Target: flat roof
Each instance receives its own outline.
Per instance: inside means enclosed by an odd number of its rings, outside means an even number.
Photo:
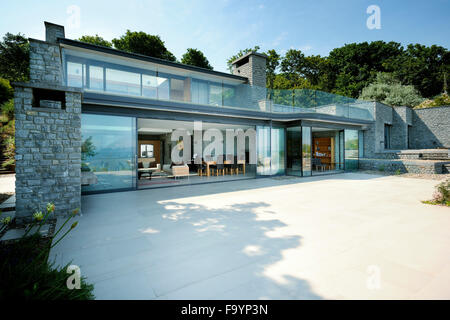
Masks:
[[[97,45],[87,43],[75,40],[64,38],[58,38],[58,43],[81,48],[91,50],[99,52],[111,54],[123,57],[135,59],[139,60],[163,65],[173,67],[190,71],[193,71],[208,74],[240,81],[246,82],[249,80],[245,77],[231,74],[207,69],[195,66],[188,65],[180,63],[152,57],[140,54],[132,53],[120,50]]]

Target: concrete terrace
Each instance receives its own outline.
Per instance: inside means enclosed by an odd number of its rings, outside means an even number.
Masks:
[[[82,200],[83,216],[79,218],[79,226],[51,252],[57,263],[71,262],[80,266],[82,275],[95,285],[95,294],[98,299],[410,299],[450,299],[450,210],[445,207],[425,205],[419,201],[430,198],[437,181],[355,173],[306,178],[274,178],[85,196]]]

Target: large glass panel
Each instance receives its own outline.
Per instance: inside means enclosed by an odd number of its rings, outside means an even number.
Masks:
[[[272,128],[271,131],[271,175],[281,175],[285,173],[285,128]]]
[[[102,67],[94,66],[89,66],[89,85],[90,89],[103,91],[104,89],[103,73],[103,69]]]
[[[358,130],[345,130],[344,134],[345,138],[345,170],[354,170],[358,169]]]
[[[67,84],[68,86],[77,87],[82,87],[83,85],[83,65],[80,63],[68,62],[67,65]]]
[[[311,137],[312,139],[311,131],[311,127],[302,127],[302,168],[303,176],[311,176],[312,172],[311,149]]]
[[[222,106],[222,88],[221,84],[211,84],[210,82],[209,89],[209,104],[211,105],[218,106]]]
[[[364,132],[361,130],[359,130],[358,133],[358,146],[359,150],[358,154],[359,158],[363,158],[364,156]]]
[[[302,149],[301,136],[301,126],[291,127],[286,129],[287,141],[286,151],[287,153],[287,161],[286,174],[290,175],[301,176],[302,172],[301,171],[302,167],[301,158]]]
[[[169,79],[163,76],[158,75],[157,78],[157,87],[158,99],[169,100],[170,96],[169,92],[170,88],[170,86]]]
[[[135,187],[135,167],[136,141],[135,118],[128,117],[82,114],[82,175],[88,178],[88,184],[82,186],[82,191],[99,191],[117,189],[130,189]]]
[[[235,96],[236,92],[235,88],[234,88],[230,86],[225,86],[224,84],[223,91],[223,105],[226,106],[236,106],[235,99],[236,101]]]
[[[113,69],[106,68],[106,91],[123,94],[134,95],[141,95],[140,75],[139,73],[135,73]]]
[[[184,80],[180,79],[172,78],[171,81],[170,90],[170,94],[171,100],[184,101]]]
[[[198,80],[194,79],[192,79],[191,90],[191,99],[192,103],[201,104],[208,104],[208,83],[205,81]]]
[[[157,77],[152,75],[143,74],[142,77],[142,95],[145,97],[156,99],[157,97],[157,92],[158,84]]]
[[[257,175],[271,175],[271,149],[270,151],[271,140],[270,136],[271,134],[271,130],[269,126],[258,126],[257,129]]]

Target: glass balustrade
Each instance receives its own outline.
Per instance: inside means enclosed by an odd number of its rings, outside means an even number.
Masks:
[[[78,56],[69,50],[64,53],[65,67],[65,77],[67,85],[82,88],[87,92],[96,92],[152,99],[181,102],[189,104],[211,106],[219,108],[229,108],[281,114],[306,113],[317,113],[351,119],[368,120],[373,120],[374,104],[371,102],[359,100],[316,90],[302,89],[287,90],[269,89],[250,85],[243,83],[238,79],[217,80],[221,76],[196,73],[183,72],[135,63],[126,65],[122,60],[102,60],[102,56],[92,55],[88,58]]]

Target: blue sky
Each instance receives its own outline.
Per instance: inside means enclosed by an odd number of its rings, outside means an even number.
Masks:
[[[427,45],[435,44],[450,48],[450,20],[448,16],[450,9],[450,0],[411,0],[407,1],[391,0],[387,1],[375,0],[308,0],[287,1],[239,0],[188,0],[182,1],[170,0],[74,1],[44,1],[17,1],[2,1],[0,5],[0,35],[10,32],[15,33],[21,32],[30,37],[40,39],[45,38],[44,20],[64,25],[66,29],[66,37],[74,39],[86,34],[99,34],[108,40],[121,35],[128,29],[160,35],[169,50],[179,59],[189,46],[203,51],[216,71],[226,71],[226,59],[241,49],[260,45],[262,52],[273,48],[282,53],[291,48],[300,49],[307,55],[314,54],[327,55],[331,49],[341,46],[346,43],[379,40],[400,42],[404,45],[411,43],[419,43]],[[365,22],[369,16],[366,12],[368,5],[378,5],[381,11],[381,29],[368,30]],[[79,20],[69,9],[74,5],[80,9]]]

